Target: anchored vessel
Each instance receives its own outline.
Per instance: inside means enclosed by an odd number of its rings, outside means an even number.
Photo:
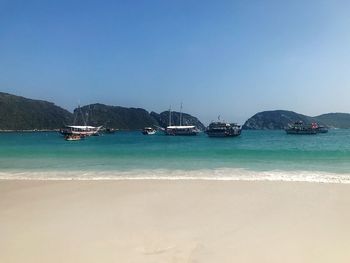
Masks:
[[[155,129],[151,127],[146,127],[142,130],[142,134],[147,135],[152,135],[156,133],[156,129]]]
[[[206,132],[209,137],[232,137],[239,136],[241,133],[241,126],[235,123],[228,123],[217,121],[218,122],[213,122],[207,127]]]
[[[305,125],[302,121],[298,121],[291,125],[287,128],[285,130],[287,134],[308,135],[312,135],[317,134],[317,128],[318,126],[314,124],[314,123],[310,125]]]
[[[316,129],[317,133],[327,133],[328,132],[328,128],[324,126],[318,126]]]
[[[82,136],[78,135],[70,134],[71,135],[67,135],[64,137],[66,141],[77,141],[82,139]]]
[[[92,126],[88,126],[87,123],[88,114],[86,114],[86,118],[84,117],[85,113],[84,115],[79,105],[76,115],[75,113],[75,117],[74,124],[75,124],[77,116],[80,112],[84,125],[68,125],[61,129],[60,128],[60,132],[63,136],[68,137],[71,135],[75,135],[83,137],[92,136],[97,136],[99,135],[99,131],[101,130],[103,126],[97,126],[99,127]]]
[[[112,128],[105,128],[104,131],[105,134],[114,134],[117,130],[118,129]]]
[[[188,125],[186,126],[182,125],[182,105],[181,103],[180,118],[180,122],[178,126],[172,126],[171,123],[171,109],[169,109],[169,127],[168,125],[165,129],[165,134],[167,135],[171,135],[175,136],[179,135],[184,136],[194,136],[198,134],[199,132],[198,128],[197,127],[192,125]]]
[[[199,132],[199,131],[196,127],[191,125],[192,126],[184,126],[180,125],[182,126],[168,126],[165,131],[166,135],[186,135],[193,136],[198,134]]]
[[[65,136],[70,135],[77,135],[85,137],[88,136],[94,136],[98,135],[99,132],[102,127],[102,126],[97,127],[91,126],[80,126],[70,125],[72,126],[67,126],[63,129],[60,130],[60,133]]]

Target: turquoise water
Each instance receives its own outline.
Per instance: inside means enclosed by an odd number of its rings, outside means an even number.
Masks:
[[[207,171],[206,177],[214,171],[226,171],[225,176],[229,175],[228,171],[243,171],[257,174],[276,171],[285,172],[333,173],[333,176],[350,174],[350,130],[331,130],[326,134],[303,136],[288,135],[283,131],[244,131],[240,137],[232,138],[209,138],[204,134],[192,137],[176,137],[159,134],[152,136],[145,136],[138,132],[118,132],[114,134],[88,138],[84,140],[75,142],[67,142],[58,134],[53,132],[41,133],[0,133],[0,170],[3,175],[20,174],[29,178],[36,173],[54,172],[63,176],[68,172],[76,172],[75,175],[88,174],[93,175],[101,172],[115,176],[135,171],[139,174],[144,172],[149,174],[153,171],[160,171],[171,176],[170,171],[181,171],[192,172],[192,176],[199,170],[201,175]]]

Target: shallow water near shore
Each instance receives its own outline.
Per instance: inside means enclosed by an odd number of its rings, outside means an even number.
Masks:
[[[298,136],[288,135],[283,131],[244,131],[240,137],[232,138],[209,138],[203,133],[198,136],[188,137],[165,136],[161,134],[146,137],[139,132],[118,132],[114,134],[88,138],[84,140],[75,142],[66,142],[58,133],[52,132],[24,133],[0,133],[0,178],[7,179],[80,179],[161,178],[165,177],[171,179],[181,178],[235,180],[245,179],[284,180],[332,182],[345,182],[350,181],[350,130],[331,130],[326,134]]]

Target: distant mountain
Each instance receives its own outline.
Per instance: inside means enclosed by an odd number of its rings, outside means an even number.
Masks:
[[[182,125],[193,125],[197,127],[197,128],[201,130],[205,130],[205,126],[195,117],[185,113],[182,113]],[[163,112],[159,114],[154,112],[151,112],[151,116],[158,122],[159,126],[163,127],[164,128],[168,126],[169,124],[169,111],[163,111]],[[180,112],[173,112],[175,111],[171,112],[171,124],[174,125],[179,125],[180,123]]]
[[[58,129],[68,124],[82,124],[84,118],[91,125],[101,125],[112,128],[131,130],[141,129],[147,126],[157,126],[166,127],[169,123],[169,112],[165,111],[159,114],[154,112],[149,112],[140,108],[129,108],[117,106],[110,106],[102,104],[93,104],[82,107],[80,110],[75,109],[73,114],[51,102],[30,99],[6,93],[0,92],[0,130],[49,130]],[[292,111],[278,110],[273,111],[266,111],[258,113],[247,120],[243,126],[244,129],[283,129],[295,121],[302,121],[306,123],[316,122],[331,128],[350,128],[350,114],[346,113],[328,113],[313,117],[300,114]],[[195,117],[183,112],[182,125],[196,125],[200,130],[205,130],[205,126]],[[172,125],[179,125],[180,121],[180,112],[172,112]]]
[[[331,128],[346,128],[344,129],[350,128],[350,114],[348,113],[327,113],[329,114],[324,114],[314,117],[318,122],[323,124]]]
[[[243,129],[264,130],[279,129],[283,129],[287,127],[291,123],[298,121],[302,121],[305,123],[309,123],[316,122],[322,125],[326,126],[330,128],[350,128],[350,114],[344,113],[331,113],[325,114],[318,116],[313,117],[304,115],[290,111],[278,110],[273,111],[266,111],[258,113],[253,116],[247,120],[243,126]]]
[[[0,92],[0,130],[32,130],[36,129],[40,130],[45,129],[57,129],[62,127],[62,126],[71,122],[73,117],[72,113],[50,102],[39,100],[35,100]]]
[[[85,120],[90,125],[97,126],[102,125],[106,127],[113,128],[123,129],[128,130],[135,130],[145,128],[143,127],[158,125],[157,121],[145,110],[140,108],[128,108],[117,106],[112,106],[101,104],[91,104],[74,110],[74,115],[77,116],[76,124],[83,124],[83,115]]]
[[[61,128],[66,125],[81,125],[85,123],[96,126],[102,125],[106,127],[129,130],[137,130],[149,126],[159,126],[166,127],[168,124],[168,112],[163,112],[159,114],[152,112],[151,114],[146,110],[139,108],[129,108],[117,106],[110,106],[97,103],[78,108],[72,113],[50,102],[39,100],[35,100],[0,92],[0,130],[52,130]],[[199,129],[204,129],[204,125],[196,118],[184,112],[183,117],[183,125],[196,125]],[[172,112],[173,124],[179,123],[179,112]]]
[[[309,117],[301,114],[296,113],[292,111],[277,110],[275,111],[268,111],[260,112],[256,114],[247,120],[243,126],[244,129],[267,129],[265,130],[274,129],[283,129],[289,125],[287,124],[297,121],[309,122]]]

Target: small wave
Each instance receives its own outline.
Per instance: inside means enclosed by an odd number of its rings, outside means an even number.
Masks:
[[[274,181],[297,182],[328,183],[350,184],[350,174],[343,174],[314,171],[285,171],[281,170],[263,171],[254,171],[245,169],[231,168],[221,168],[219,169],[185,170],[168,170],[164,169],[146,170],[112,171],[24,171],[16,171],[0,172],[0,180],[195,180],[218,181]]]

